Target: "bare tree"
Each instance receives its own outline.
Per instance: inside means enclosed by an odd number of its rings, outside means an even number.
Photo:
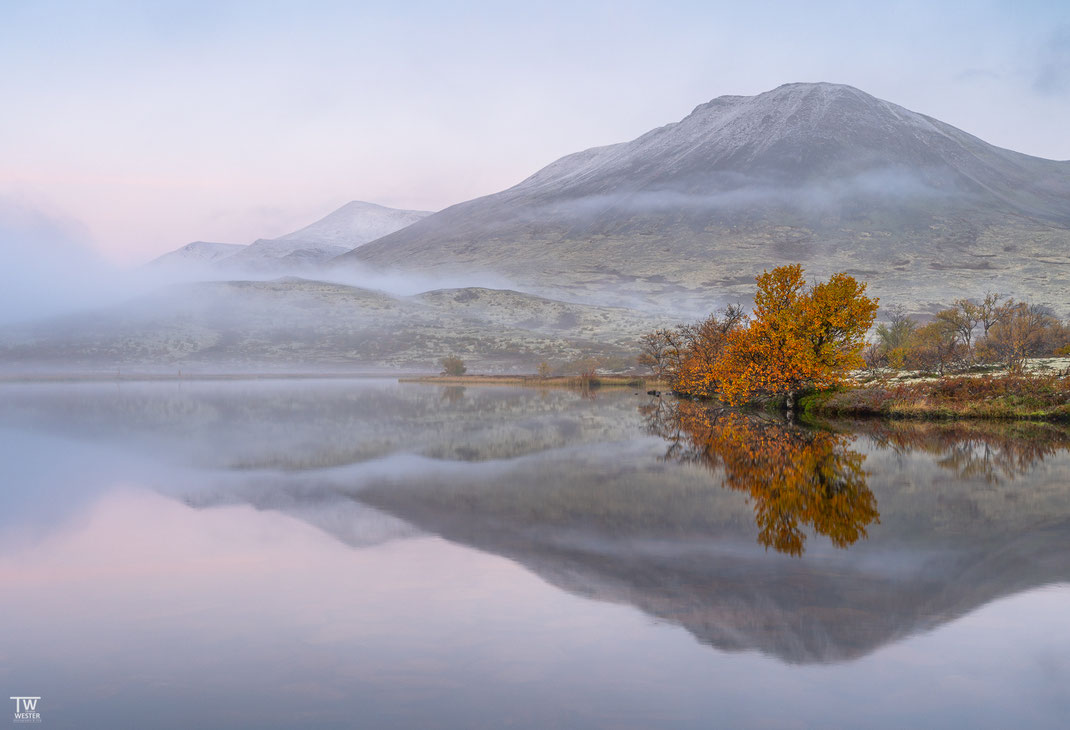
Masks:
[[[698,358],[704,367],[711,368],[719,356],[729,333],[746,322],[746,312],[740,304],[733,304],[699,322],[650,332],[640,338],[640,353],[637,359],[639,365],[649,367],[656,378],[669,380],[674,386],[684,359]]]
[[[1004,315],[1003,308],[999,304],[1000,300],[1004,299],[1004,295],[993,292],[986,292],[981,303],[978,307],[979,321],[983,328],[983,334],[987,338],[989,331]]]
[[[965,348],[968,356],[972,355],[973,350],[972,341],[973,333],[982,320],[982,305],[979,305],[968,299],[959,299],[954,302],[953,306],[938,313],[936,319],[943,322],[957,333],[959,340]]]
[[[679,349],[677,339],[669,329],[659,329],[644,335],[640,338],[640,354],[637,359],[638,364],[650,368],[654,377],[660,379],[667,375],[679,359]]]
[[[715,313],[696,323],[677,328],[686,350],[691,354],[698,357],[705,365],[712,366],[722,350],[728,333],[746,321],[746,315],[741,305],[728,305],[719,313]]]
[[[895,305],[889,309],[889,322],[879,324],[876,329],[877,341],[873,352],[869,353],[869,361],[877,365],[887,364],[896,369],[904,367],[904,358],[918,327],[917,322],[907,314],[901,305]]]

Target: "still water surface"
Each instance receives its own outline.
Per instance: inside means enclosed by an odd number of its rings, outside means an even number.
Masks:
[[[1066,727],[1070,724],[1070,431],[1050,426],[833,424],[809,428],[656,400],[628,391],[583,393],[506,388],[450,388],[358,381],[0,385],[0,691],[38,697],[43,727],[373,728]]]

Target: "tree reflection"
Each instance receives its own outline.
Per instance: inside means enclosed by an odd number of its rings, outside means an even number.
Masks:
[[[997,483],[1030,473],[1038,463],[1070,448],[1070,429],[1062,425],[1036,422],[1008,423],[993,422],[919,423],[877,421],[855,424],[856,428],[873,440],[875,444],[904,455],[919,451],[931,455],[937,465],[964,479],[980,478],[989,483]]]
[[[803,553],[807,527],[828,538],[836,547],[845,548],[867,535],[866,528],[880,519],[875,498],[867,486],[863,455],[850,448],[855,437],[833,432],[804,428],[771,417],[707,407],[689,402],[656,403],[642,408],[649,432],[670,441],[665,458],[700,463],[721,476],[722,486],[748,494],[753,506],[759,544],[797,557]]]
[[[441,388],[441,399],[450,404],[455,404],[461,402],[464,398],[466,390],[464,386],[445,386]]]

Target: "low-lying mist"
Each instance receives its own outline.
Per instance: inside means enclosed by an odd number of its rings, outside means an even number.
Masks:
[[[966,189],[958,178],[943,169],[918,170],[899,166],[872,169],[839,177],[786,182],[777,178],[723,171],[704,171],[672,181],[664,187],[653,184],[634,191],[624,186],[616,192],[591,191],[558,199],[550,197],[545,203],[518,208],[517,214],[530,224],[541,224],[562,219],[583,219],[611,212],[625,222],[632,215],[675,213],[689,215],[696,213],[743,215],[760,212],[769,207],[791,210],[815,219],[838,217],[863,205],[878,208],[909,208],[929,203],[981,201],[976,192]],[[522,185],[513,190],[520,193]]]
[[[0,197],[0,252],[4,259],[2,286],[0,290],[0,324],[10,325],[57,317],[83,311],[113,308],[129,301],[132,308],[143,306],[137,299],[153,294],[182,290],[181,286],[198,282],[271,281],[289,276],[336,283],[402,297],[439,289],[474,287],[505,289],[515,288],[506,277],[484,272],[451,273],[439,275],[378,269],[357,264],[343,266],[303,266],[299,264],[259,269],[247,266],[227,266],[224,261],[213,264],[186,263],[170,265],[141,265],[124,267],[110,261],[94,250],[91,238],[82,225],[19,200]]]
[[[123,297],[121,272],[91,249],[88,232],[77,222],[51,215],[20,200],[0,197],[0,253],[3,257],[3,279],[0,288],[0,325],[47,317],[119,300]]]

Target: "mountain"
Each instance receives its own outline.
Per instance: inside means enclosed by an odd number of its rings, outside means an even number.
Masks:
[[[450,207],[336,259],[335,266],[359,265],[431,272],[474,270],[499,273],[522,286],[576,297],[609,295],[619,291],[677,303],[734,300],[752,288],[755,273],[783,262],[802,262],[813,276],[844,270],[864,278],[887,303],[902,302],[923,312],[954,296],[973,296],[987,288],[1070,307],[1070,163],[1045,160],[996,147],[952,126],[840,84],[789,84],[756,96],[723,96],[701,105],[681,121],[655,129],[634,140],[568,155],[505,191]]]
[[[231,269],[250,268],[254,270],[267,269],[294,271],[321,264],[332,258],[408,226],[431,214],[427,211],[400,210],[360,201],[352,201],[319,220],[299,230],[274,239],[259,239],[227,259],[224,264]]]
[[[245,248],[245,245],[237,244],[199,241],[195,241],[157,258],[149,263],[148,267],[186,268],[195,269],[208,266],[228,257]]]
[[[430,211],[422,211],[395,209],[360,201],[351,201],[334,212],[302,229],[275,239],[281,241],[314,242],[352,248],[394,232],[432,214]]]
[[[400,210],[360,201],[352,201],[310,225],[275,239],[259,239],[248,245],[198,241],[185,245],[150,262],[148,267],[194,274],[201,273],[214,276],[237,272],[287,274],[304,273],[337,256],[403,228],[431,214],[427,211]]]
[[[25,372],[34,369],[93,370],[127,368],[155,371],[198,368],[247,372],[251,370],[359,370],[393,368],[438,369],[438,358],[454,353],[478,369],[533,371],[542,360],[561,366],[592,355],[610,367],[632,367],[640,334],[666,322],[625,309],[564,303],[513,291],[474,288],[439,290],[405,298],[340,284],[291,277],[270,281],[219,281],[177,285],[116,307],[9,328],[0,339],[0,362],[7,371]]]

